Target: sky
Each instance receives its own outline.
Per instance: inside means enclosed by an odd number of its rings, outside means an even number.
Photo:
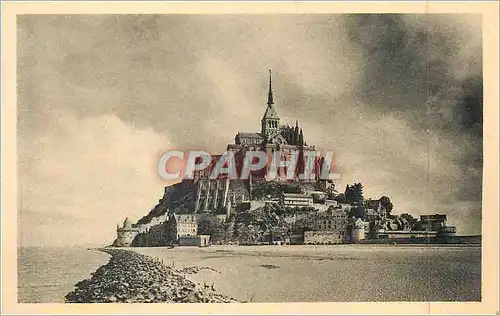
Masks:
[[[306,142],[324,151],[334,150],[334,162],[341,177],[336,186],[342,191],[346,184],[363,183],[365,198],[390,197],[394,205],[393,213],[429,214],[446,213],[449,225],[456,225],[459,234],[481,234],[482,134],[482,58],[481,17],[474,15],[315,15],[30,15],[18,16],[18,165],[19,245],[26,246],[100,245],[112,242],[117,224],[127,217],[136,220],[148,213],[161,197],[166,183],[159,178],[155,168],[159,157],[168,150],[204,150],[214,153],[221,153],[237,132],[258,132],[267,101],[268,69],[272,69],[275,107],[283,122],[293,123],[297,120],[303,129]]]

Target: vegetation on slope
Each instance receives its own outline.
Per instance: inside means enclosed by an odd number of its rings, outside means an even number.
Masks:
[[[303,192],[299,185],[280,183],[275,181],[266,182],[262,183],[254,188],[252,194],[252,198],[256,200],[279,199],[282,193],[301,193]]]

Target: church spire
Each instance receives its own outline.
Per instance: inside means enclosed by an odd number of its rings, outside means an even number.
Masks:
[[[273,105],[274,104],[272,88],[272,74],[269,68],[269,85],[268,98],[267,107],[263,117],[261,121],[262,126],[261,133],[265,138],[269,138],[270,136],[275,135],[280,132],[280,124],[279,126],[280,119]]]
[[[267,104],[270,106],[272,106],[274,103],[273,99],[272,84],[272,73],[270,68],[269,70],[269,87],[268,96],[268,100]]]

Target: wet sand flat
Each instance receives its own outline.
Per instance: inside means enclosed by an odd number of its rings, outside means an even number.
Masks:
[[[192,266],[209,267],[219,271],[204,270],[187,276],[195,282],[212,284],[223,293],[243,301],[256,302],[294,302],[415,301],[479,301],[481,297],[481,248],[477,246],[458,247],[430,246],[345,245],[335,246],[304,246],[214,246],[203,248],[194,247],[162,248],[128,248],[139,253],[162,259],[165,264],[181,268]]]

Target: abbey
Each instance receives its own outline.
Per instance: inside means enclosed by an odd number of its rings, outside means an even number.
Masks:
[[[275,107],[272,86],[272,73],[269,69],[269,84],[267,102],[267,107],[261,120],[261,132],[238,132],[235,137],[235,143],[227,145],[227,151],[234,152],[236,164],[236,173],[241,174],[244,156],[249,151],[264,151],[268,157],[272,157],[278,151],[282,161],[290,161],[292,153],[300,153],[295,169],[296,174],[302,173],[305,165],[303,157],[309,153],[314,156],[316,153],[315,146],[305,143],[304,133],[296,120],[294,128],[286,124],[282,124]],[[260,184],[269,180],[267,174],[273,163],[267,163],[265,167],[259,170],[250,172],[250,178],[243,180],[234,180],[223,174],[214,179],[210,177],[221,155],[212,155],[212,163],[207,169],[195,171],[193,178],[197,186],[197,191],[194,209],[195,213],[202,212],[209,212],[213,210],[223,210],[224,214],[231,214],[231,208],[243,201],[252,200],[253,190]],[[277,178],[271,179],[282,183],[291,182],[310,189],[326,189],[334,186],[333,181],[319,180],[321,163],[318,159],[314,164],[314,171],[315,178],[300,180],[296,177],[292,179],[286,177],[287,168],[279,167]]]
[[[282,124],[275,107],[272,86],[272,81],[271,70],[269,70],[269,83],[267,107],[261,120],[261,128],[260,132],[240,132],[236,134],[234,144],[228,144],[227,149],[235,152],[253,150],[263,150],[267,153],[271,153],[279,150],[285,157],[293,150],[302,151],[315,151],[315,147],[307,145],[305,141],[303,132],[299,125],[297,120],[294,127],[287,124]]]
[[[318,176],[312,179],[302,180],[302,182],[315,182],[319,181],[320,158],[317,153],[314,145],[308,145],[305,139],[303,131],[299,126],[298,120],[295,121],[295,127],[282,123],[275,106],[273,94],[271,70],[269,70],[269,84],[267,102],[267,106],[261,120],[260,132],[239,132],[235,135],[233,143],[227,145],[227,152],[234,152],[237,172],[240,175],[245,154],[250,151],[257,151],[264,152],[269,159],[278,153],[280,157],[280,161],[290,161],[292,154],[298,155],[297,163],[295,167],[294,173],[298,175],[304,170],[306,162],[304,157],[316,157],[313,173]],[[208,178],[213,171],[221,155],[212,155],[212,164],[204,170],[199,170],[194,173],[193,177],[196,181]],[[270,160],[262,170],[251,171],[251,178],[254,182],[263,181],[266,177],[270,168],[274,168]],[[297,178],[291,179],[284,177],[287,171],[287,167],[280,167],[278,172],[279,174],[277,179],[273,179],[281,182],[288,181],[297,181]],[[220,180],[226,179],[224,175],[217,178]]]

